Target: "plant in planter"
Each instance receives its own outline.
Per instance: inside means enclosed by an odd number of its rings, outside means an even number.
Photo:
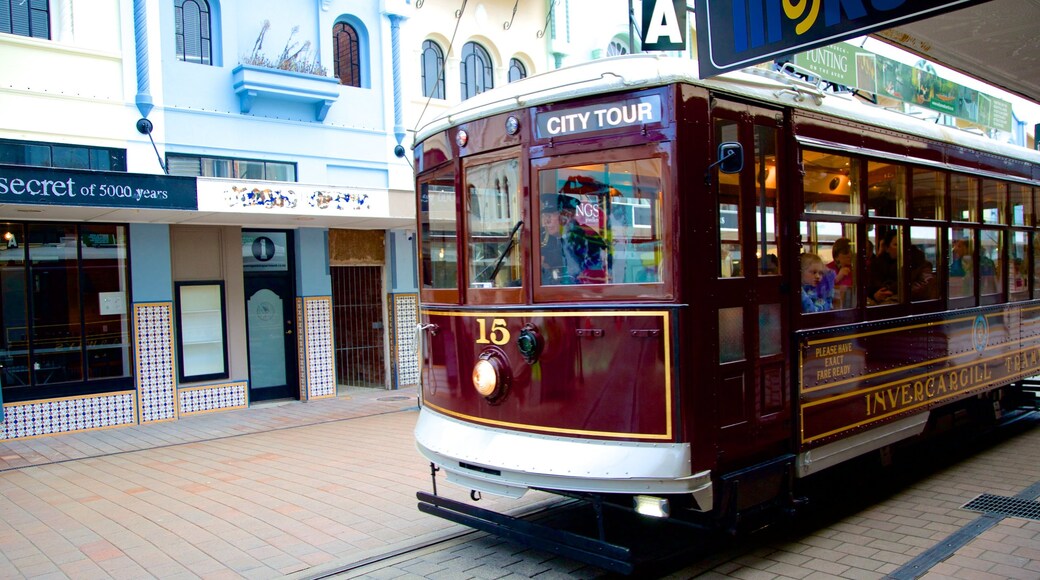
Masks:
[[[299,31],[299,26],[294,26],[280,54],[274,60],[261,52],[265,37],[270,28],[270,21],[265,19],[250,55],[241,59],[243,64],[321,76],[327,76],[327,69],[321,65],[318,54],[311,55],[311,43],[308,39],[301,44],[294,39],[295,35]]]

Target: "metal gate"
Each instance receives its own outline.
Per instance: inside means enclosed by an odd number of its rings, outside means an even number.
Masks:
[[[384,318],[383,314],[381,266],[343,266],[330,268],[332,280],[334,339],[337,384],[344,386],[386,388],[386,377],[384,354]]]

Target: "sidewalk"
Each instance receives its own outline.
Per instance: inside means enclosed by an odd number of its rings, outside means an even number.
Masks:
[[[249,409],[187,418],[174,422],[0,443],[0,569],[5,577],[42,578],[277,578],[309,575],[333,567],[359,561],[465,530],[416,510],[415,490],[430,488],[429,466],[415,450],[412,432],[418,414],[414,389],[395,391],[353,391],[336,399],[255,406]],[[488,497],[484,505],[494,507],[497,501]],[[526,504],[542,499],[532,493]],[[449,497],[460,492],[443,489]]]

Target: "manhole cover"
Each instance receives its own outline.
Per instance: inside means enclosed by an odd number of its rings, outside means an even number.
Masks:
[[[377,400],[382,401],[395,401],[408,400],[411,398],[407,396],[389,396],[377,398]]]
[[[1030,519],[1040,521],[1040,502],[989,494],[982,494],[963,506],[963,509],[983,513]]]

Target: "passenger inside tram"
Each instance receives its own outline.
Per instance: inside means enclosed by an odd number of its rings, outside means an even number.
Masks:
[[[800,256],[801,272],[801,300],[803,313],[821,312],[831,310],[834,286],[834,273],[826,267],[819,255],[812,253],[804,253]]]

